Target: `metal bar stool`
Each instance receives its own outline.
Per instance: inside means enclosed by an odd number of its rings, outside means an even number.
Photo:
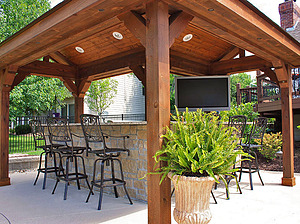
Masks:
[[[56,153],[51,149],[53,148],[57,148],[63,146],[60,144],[56,144],[51,147],[51,145],[47,143],[45,132],[40,120],[36,119],[34,120],[30,120],[29,124],[30,124],[33,136],[34,137],[35,149],[36,150],[42,149],[44,151],[40,154],[39,167],[37,170],[38,172],[34,182],[34,186],[37,183],[40,173],[44,173],[44,177],[42,190],[43,189],[45,189],[46,185],[46,180],[48,172],[49,173],[54,173],[63,172],[63,169],[61,165],[57,167],[56,158]],[[53,161],[54,165],[50,166],[48,164],[49,157],[53,157]],[[43,165],[43,155],[45,156],[44,165],[43,167],[42,163]]]
[[[248,173],[249,175],[250,184],[251,190],[253,190],[252,173],[257,172],[260,179],[262,185],[264,185],[263,181],[261,177],[257,158],[257,155],[255,151],[259,148],[262,148],[263,142],[263,138],[267,125],[267,118],[263,117],[259,117],[259,118],[254,119],[251,131],[247,138],[246,143],[242,143],[241,145],[243,148],[243,150],[253,156],[253,159],[250,159],[246,161],[242,161],[240,168],[240,172],[239,181],[241,181],[242,172],[243,173]],[[257,140],[261,142],[261,144],[254,144],[254,140]],[[255,167],[252,167],[252,163],[254,159],[255,165],[254,163]]]
[[[83,114],[80,116],[81,124],[85,139],[87,152],[89,154],[94,154],[99,157],[94,163],[93,178],[91,182],[91,188],[87,198],[85,202],[88,202],[94,186],[100,188],[100,192],[98,206],[98,210],[102,210],[101,209],[103,194],[103,189],[107,187],[113,187],[116,199],[118,197],[117,186],[123,186],[126,195],[131,205],[133,203],[131,199],[126,188],[126,182],[124,178],[121,161],[116,157],[119,157],[120,153],[125,152],[129,155],[129,151],[125,145],[125,139],[130,137],[128,136],[113,136],[103,133],[101,129],[99,116]],[[111,148],[106,145],[106,138],[117,138],[123,140],[123,148]],[[104,178],[104,171],[105,165],[110,166],[111,170],[111,178]],[[120,172],[120,178],[116,178],[115,173],[115,162],[118,163]],[[98,162],[100,164],[100,179],[96,179],[97,167]],[[102,145],[102,149],[93,149],[90,143]]]
[[[70,130],[69,123],[67,119],[59,118],[52,118],[47,120],[47,126],[48,126],[51,145],[57,142],[64,145],[64,147],[60,147],[56,149],[51,149],[55,152],[60,153],[60,158],[61,164],[64,158],[66,163],[65,168],[65,173],[56,173],[56,182],[52,194],[54,194],[57,186],[60,181],[65,181],[64,200],[68,199],[67,198],[67,194],[69,182],[76,180],[77,184],[78,190],[80,190],[80,184],[79,179],[85,179],[88,187],[91,190],[88,180],[88,177],[86,173],[84,160],[81,154],[85,151],[85,147],[78,146],[74,146],[73,141],[73,135]],[[82,173],[79,172],[78,165],[78,159],[80,159],[82,163],[82,167],[83,171]],[[71,170],[70,163],[74,163],[74,171]]]

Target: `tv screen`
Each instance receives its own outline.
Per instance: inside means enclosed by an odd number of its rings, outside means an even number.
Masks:
[[[211,111],[230,110],[230,89],[229,76],[202,76],[200,77],[175,77],[175,101],[176,105],[180,111],[185,110],[187,106],[191,111],[201,109],[205,111]]]

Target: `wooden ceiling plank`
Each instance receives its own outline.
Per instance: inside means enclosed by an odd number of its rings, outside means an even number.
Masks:
[[[58,77],[63,77],[73,79],[75,79],[76,69],[73,67],[66,65],[55,63],[46,62],[42,61],[35,61],[19,68],[20,73],[21,72],[28,73],[34,73],[46,75],[52,75]]]
[[[211,64],[211,67],[210,74],[232,74],[242,72],[251,71],[260,69],[264,68],[268,68],[272,67],[272,63],[271,63],[260,58],[256,56],[247,56],[249,57],[238,58],[230,60],[215,62]]]
[[[176,38],[178,38],[181,33],[185,30],[188,24],[193,18],[194,17],[184,12],[182,12],[178,15],[176,15],[176,18],[172,20],[174,21],[169,25],[169,47],[171,47],[174,43]]]
[[[141,43],[145,48],[146,44],[146,27],[144,23],[143,23],[141,19],[138,19],[138,17],[137,13],[133,13],[132,11],[129,12],[118,16],[119,19],[124,22],[124,24],[136,38],[140,40]]]

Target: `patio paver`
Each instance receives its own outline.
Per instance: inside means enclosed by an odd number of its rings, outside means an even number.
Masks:
[[[72,184],[69,188],[68,198],[65,202],[63,199],[63,190],[64,184],[59,184],[55,194],[51,196],[51,191],[54,184],[54,180],[49,179],[45,190],[41,189],[42,180],[35,186],[32,185],[36,172],[30,172],[22,173],[11,173],[12,185],[0,188],[0,212],[8,218],[12,224],[46,224],[59,223],[86,224],[93,223],[116,224],[147,224],[147,203],[134,200],[134,205],[129,205],[128,200],[122,198],[116,199],[112,196],[106,194],[103,201],[103,209],[100,211],[96,210],[98,199],[98,192],[96,192],[96,196],[92,196],[89,203],[84,203],[88,192],[86,188],[79,191]],[[263,171],[262,176],[266,186],[261,186],[257,175],[254,175],[254,190],[251,191],[248,184],[248,175],[243,176],[241,184],[243,195],[236,192],[234,183],[232,182],[230,200],[225,200],[226,195],[225,190],[221,187],[214,191],[219,204],[214,204],[211,199],[211,210],[213,218],[210,224],[228,223],[257,224],[281,224],[283,223],[296,224],[300,223],[300,183],[294,187],[288,187],[280,185],[282,174],[281,172],[271,172]],[[0,213],[0,224],[7,224],[8,222]],[[295,174],[299,180],[300,174]]]

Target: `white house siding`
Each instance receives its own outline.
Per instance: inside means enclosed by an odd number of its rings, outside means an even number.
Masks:
[[[111,78],[118,81],[117,93],[113,100],[113,103],[105,110],[105,114],[109,115],[130,114],[145,114],[145,96],[143,95],[143,91],[142,84],[136,76],[132,74],[128,74],[124,75],[118,76]],[[91,114],[95,114],[95,112],[90,111],[87,104],[84,102],[84,113]],[[74,104],[74,98],[72,97],[65,100],[65,104]],[[69,116],[69,110],[68,113]]]

